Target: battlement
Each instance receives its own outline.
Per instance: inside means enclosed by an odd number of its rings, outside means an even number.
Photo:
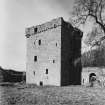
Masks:
[[[63,18],[61,17],[60,17],[56,19],[51,20],[53,21],[47,22],[45,23],[40,25],[34,26],[27,28],[26,27],[25,33],[27,38],[31,35],[32,35],[43,32],[44,31],[46,31],[50,29],[55,28],[62,25]]]
[[[72,32],[79,32],[81,33],[77,35],[77,34],[73,34],[74,37],[76,35],[76,37],[82,37],[82,33],[83,34],[81,30],[77,29],[77,28],[72,26],[69,22],[64,21],[62,17],[58,17],[60,18],[57,18],[43,24],[34,26],[27,28],[26,27],[25,33],[27,38],[28,38],[32,35],[34,35],[42,32],[47,31],[51,29],[56,28],[60,26],[64,26],[62,27],[68,30],[72,29]]]

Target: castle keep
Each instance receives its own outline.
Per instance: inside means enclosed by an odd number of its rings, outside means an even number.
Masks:
[[[62,86],[74,84],[78,84],[78,86],[81,82],[81,62],[75,63],[74,64],[75,60],[81,57],[81,43],[82,33],[79,29],[75,28],[69,23],[64,21],[63,18],[59,17],[61,18],[54,19],[51,21],[44,24],[39,25],[28,28],[26,28],[27,46],[27,53],[26,72],[26,82],[29,83],[34,83],[38,85],[51,85]]]

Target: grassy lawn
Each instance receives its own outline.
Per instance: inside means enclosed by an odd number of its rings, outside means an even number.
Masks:
[[[39,87],[34,85],[34,86],[21,85],[17,86],[19,85],[15,86],[1,86],[0,89],[0,105],[105,105],[105,90],[104,88],[86,87],[80,86],[76,86],[58,87],[51,86]]]

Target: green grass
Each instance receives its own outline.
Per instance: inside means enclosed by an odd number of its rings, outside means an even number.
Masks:
[[[0,101],[0,105],[105,105],[105,89],[103,88],[86,87],[80,86],[75,86],[59,87],[51,86],[39,87],[35,85],[17,85],[13,87],[9,86],[1,86],[0,89],[0,96],[1,94]]]

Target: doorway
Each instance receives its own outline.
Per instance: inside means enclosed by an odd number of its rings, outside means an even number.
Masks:
[[[89,76],[89,82],[94,81],[95,81],[96,77],[96,74],[95,73],[91,73]]]
[[[40,82],[40,86],[43,86],[43,82],[41,80]]]
[[[93,88],[94,83],[96,80],[96,74],[95,73],[91,73],[89,76],[89,80],[90,86],[92,86]]]

